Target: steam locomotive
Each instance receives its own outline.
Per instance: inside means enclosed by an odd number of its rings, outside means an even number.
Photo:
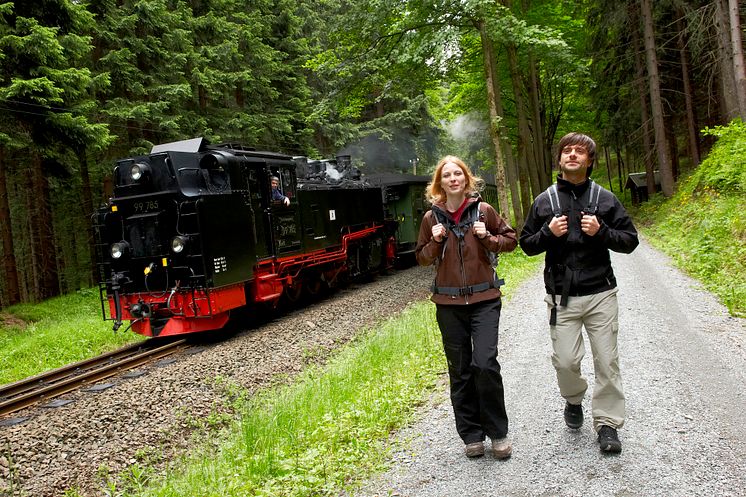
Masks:
[[[304,292],[312,294],[345,280],[391,267],[399,257],[412,252],[424,210],[425,177],[378,176],[365,181],[347,157],[331,161],[311,161],[276,153],[258,151],[235,144],[211,145],[202,138],[154,146],[149,155],[118,160],[113,171],[114,190],[110,201],[93,215],[103,315],[114,322],[115,331],[127,320],[134,331],[145,336],[165,336],[219,329],[226,325],[232,310],[255,304],[276,305],[282,298],[295,302]],[[279,180],[282,201],[272,200],[271,179]]]

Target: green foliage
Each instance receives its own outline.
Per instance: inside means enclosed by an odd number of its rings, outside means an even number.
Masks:
[[[100,95],[103,113],[115,126],[128,130],[121,138],[123,150],[111,151],[120,155],[148,152],[152,144],[204,135],[213,142],[234,141],[276,150],[297,151],[308,147],[310,132],[303,116],[309,112],[309,92],[303,69],[307,48],[306,40],[300,34],[303,20],[296,14],[298,7],[287,1],[271,2],[264,0],[246,4],[237,0],[209,0],[197,2],[155,0],[144,2],[125,1],[122,6],[99,1],[90,7],[99,17],[95,38],[100,55],[95,62],[96,71],[111,74],[112,86]]]
[[[720,138],[708,156],[691,176],[682,180],[678,192],[668,200],[658,194],[643,206],[637,214],[644,232],[655,246],[668,253],[681,268],[702,282],[706,288],[716,294],[734,316],[746,316],[746,196],[743,195],[746,175],[746,135],[744,125],[738,120],[727,127],[709,130]]]
[[[479,2],[467,2],[479,8],[467,12],[471,17],[484,19],[489,33],[496,45],[498,80],[502,102],[501,132],[504,139],[515,148],[519,141],[518,136],[519,130],[509,64],[506,60],[504,47],[509,44],[516,48],[518,70],[522,79],[527,82],[530,64],[535,65],[540,89],[545,140],[552,141],[557,126],[564,120],[570,121],[572,126],[578,126],[578,121],[589,120],[584,92],[588,73],[586,60],[580,52],[576,36],[584,31],[583,18],[567,16],[567,8],[561,7],[554,2],[532,2],[528,9],[525,3],[510,10],[497,6],[495,2]],[[457,128],[458,121],[468,116],[471,121],[480,123],[480,129],[466,138],[459,137],[453,142],[446,142],[447,147],[458,146],[462,156],[471,162],[478,160],[490,164],[495,163],[495,151],[487,127],[488,115],[482,43],[478,33],[464,26],[459,33],[458,46],[448,66],[447,79],[446,114],[436,116],[453,124],[450,129]]]
[[[746,123],[738,119],[725,126],[719,126],[704,129],[703,134],[718,137],[717,146],[713,148],[694,173],[691,180],[681,188],[689,187],[698,190],[710,189],[722,193],[746,194]]]
[[[425,19],[425,11],[414,2],[395,4],[385,1],[367,0],[351,6],[344,2],[329,2],[329,9],[314,15],[324,26],[306,66],[315,73],[311,81],[320,97],[311,116],[311,123],[328,142],[321,152],[333,152],[344,146],[351,147],[344,153],[352,153],[374,168],[405,169],[410,159],[431,160],[439,137],[439,128],[432,115],[423,94],[437,87],[441,79],[439,72],[444,52],[442,48],[458,32],[439,20]]]

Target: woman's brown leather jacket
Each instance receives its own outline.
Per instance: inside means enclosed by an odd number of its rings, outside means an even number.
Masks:
[[[499,298],[501,294],[491,255],[514,250],[517,245],[516,232],[498,214],[492,206],[478,198],[469,198],[469,203],[462,213],[459,224],[455,225],[443,202],[434,204],[433,209],[425,213],[420,228],[418,240],[415,250],[416,258],[420,265],[426,266],[437,262],[436,277],[432,288],[433,294],[431,298],[436,304],[453,305],[466,305]],[[438,218],[447,221],[448,235],[440,244],[432,238],[432,227],[439,222]],[[472,225],[475,218],[485,223],[489,235],[481,239],[475,237]],[[436,219],[435,210],[439,211]]]

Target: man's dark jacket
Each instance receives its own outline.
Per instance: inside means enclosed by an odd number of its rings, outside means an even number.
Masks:
[[[520,236],[519,243],[524,252],[530,256],[546,252],[544,277],[547,293],[564,297],[596,294],[616,287],[616,281],[611,265],[609,250],[624,253],[631,253],[639,243],[637,232],[625,209],[613,194],[597,185],[600,190],[596,214],[601,228],[593,237],[582,232],[580,222],[583,211],[593,210],[595,204],[589,201],[591,180],[576,186],[558,176],[557,183],[557,192],[562,215],[568,215],[568,233],[558,238],[549,230],[549,222],[555,214],[547,191],[541,193],[534,202]]]

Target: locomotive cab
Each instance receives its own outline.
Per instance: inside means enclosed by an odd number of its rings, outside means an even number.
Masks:
[[[268,228],[266,242],[268,249],[268,256],[275,257],[294,253],[301,250],[298,209],[296,167],[294,162],[278,165],[269,164],[262,172],[262,176],[265,180],[262,187],[265,197],[265,223]],[[273,193],[272,178],[277,178],[279,193],[290,200],[288,206],[281,200],[275,199]]]

